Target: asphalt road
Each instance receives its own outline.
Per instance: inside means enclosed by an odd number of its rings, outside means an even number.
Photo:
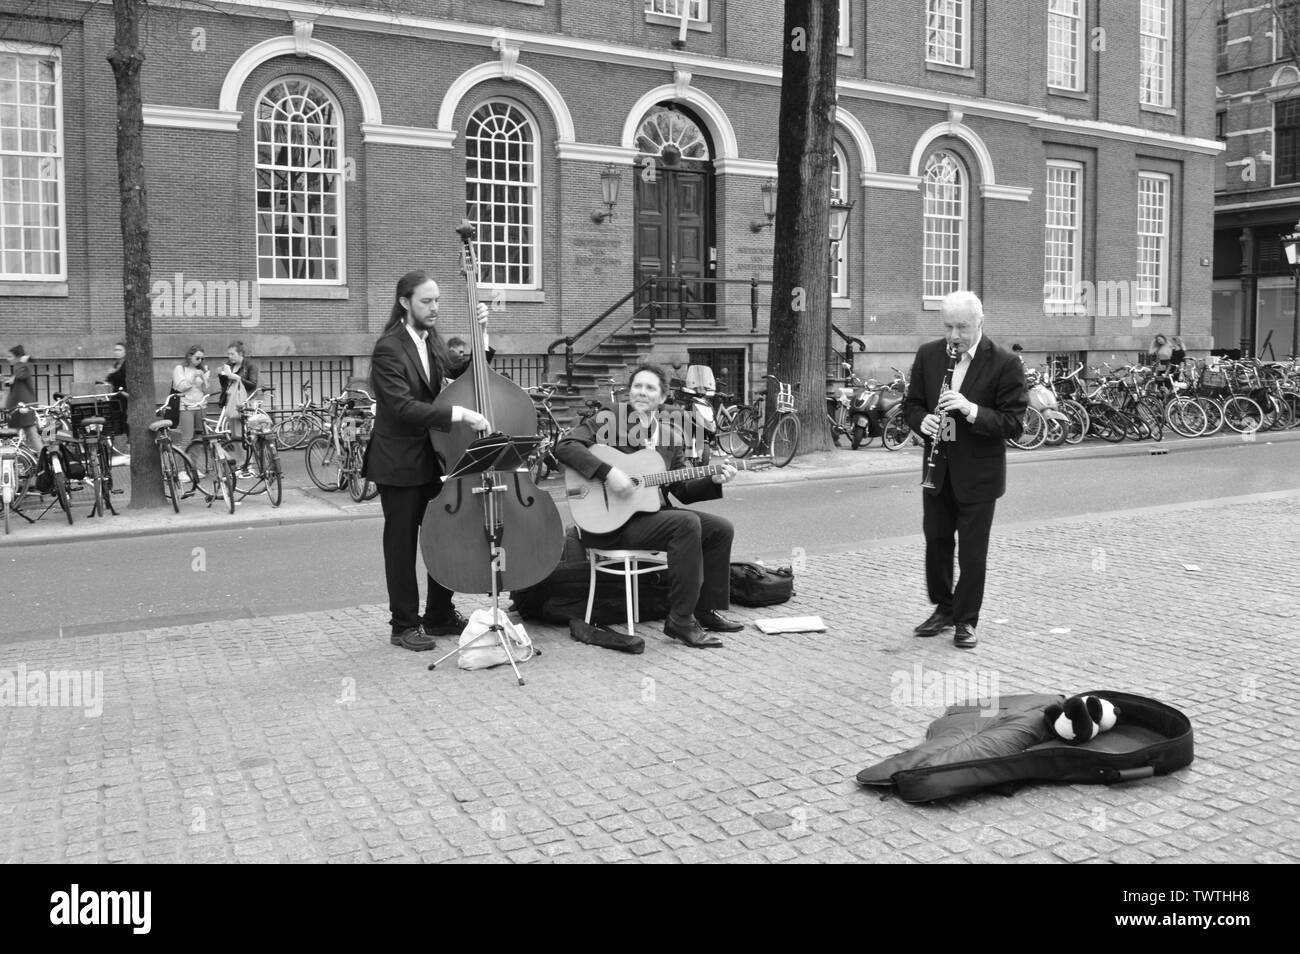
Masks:
[[[252,618],[386,602],[380,543],[381,520],[368,518],[297,526],[274,526],[13,548],[0,557],[0,575],[10,596],[0,623],[0,642],[160,627],[202,620]],[[1185,448],[1165,456],[1023,461],[1010,468],[1007,495],[999,502],[994,532],[1062,517],[1300,488],[1300,442],[1259,442]],[[726,500],[700,506],[731,518],[737,527],[734,558],[790,562],[798,547],[809,560],[920,532],[919,478],[912,473],[746,486],[742,476],[728,488]]]

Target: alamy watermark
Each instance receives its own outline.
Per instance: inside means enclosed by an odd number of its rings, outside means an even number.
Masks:
[[[103,713],[103,671],[28,670],[25,664],[20,664],[15,670],[0,670],[0,707],[51,707],[82,708],[86,717],[97,718]]]
[[[958,705],[978,705],[981,715],[989,716],[996,715],[1000,707],[999,674],[997,670],[946,670],[926,669],[918,662],[909,670],[895,670],[891,676],[890,705],[900,707],[945,708]]]
[[[1107,319],[1129,319],[1135,328],[1148,327],[1152,320],[1151,309],[1160,307],[1148,301],[1152,288],[1146,283],[1128,280],[1095,282],[1085,280],[1070,284],[1050,282],[1043,286],[1044,314],[1051,316],[1080,316]]]
[[[260,292],[256,281],[186,279],[184,273],[177,272],[171,279],[157,279],[151,285],[152,315],[159,317],[239,318],[242,328],[256,327],[260,322]]]

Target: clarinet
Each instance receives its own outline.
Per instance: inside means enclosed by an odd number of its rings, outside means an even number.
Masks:
[[[930,452],[926,458],[923,472],[922,489],[936,489],[932,479],[933,470],[941,444],[941,437],[946,416],[946,412],[940,412],[939,430],[931,440]],[[949,342],[947,348],[948,364],[940,390],[940,395],[950,389],[954,370],[959,360],[960,354],[956,344]]]

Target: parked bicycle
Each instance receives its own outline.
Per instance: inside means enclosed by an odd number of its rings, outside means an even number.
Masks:
[[[312,402],[313,387],[309,380],[301,388],[302,404],[286,413],[274,423],[271,433],[278,451],[303,448],[313,437],[327,433],[330,427],[329,406]]]
[[[308,476],[321,490],[332,491],[347,487],[353,499],[358,502],[371,499],[378,494],[378,485],[361,477],[366,447],[374,423],[373,398],[362,388],[347,388],[340,396],[330,400],[330,428],[328,433],[310,439],[305,449]]]
[[[738,410],[735,421],[735,431],[744,444],[744,452],[734,456],[745,457],[754,454],[771,456],[773,464],[778,467],[785,467],[797,452],[801,426],[796,414],[792,386],[780,382],[774,375],[766,374],[763,380],[773,380],[777,388],[776,413],[768,418],[765,414],[766,396],[760,394],[754,403]]]

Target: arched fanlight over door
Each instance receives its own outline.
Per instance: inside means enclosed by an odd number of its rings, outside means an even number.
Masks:
[[[703,161],[711,160],[710,149],[704,133],[692,119],[681,112],[662,106],[657,106],[649,111],[638,129],[635,141],[637,147],[642,153],[660,157],[670,165],[682,158]]]

